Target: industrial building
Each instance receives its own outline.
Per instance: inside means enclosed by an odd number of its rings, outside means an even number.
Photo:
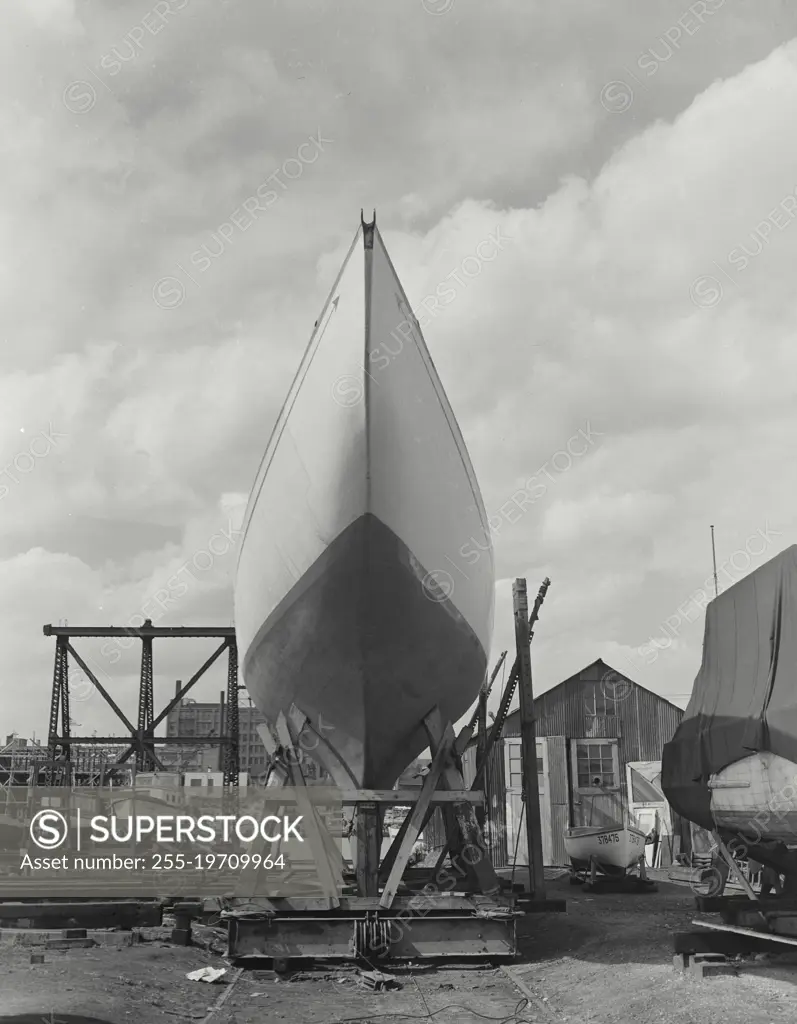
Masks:
[[[196,736],[199,740],[222,735],[226,708],[222,694],[218,702],[201,702],[184,697],[166,717],[166,736]],[[238,706],[239,726],[239,769],[251,775],[261,774],[266,770],[267,756],[265,748],[257,735],[256,726],[264,722],[264,718],[249,701]],[[185,771],[218,770],[222,763],[222,747],[200,742],[195,748],[185,744],[164,747],[161,759],[171,767]],[[182,685],[179,679],[174,690],[176,695]]]
[[[201,702],[185,697],[168,713],[166,721],[166,736],[196,737],[200,740],[195,747],[185,744],[164,746],[160,755],[163,763],[171,769],[189,773],[220,771],[223,754],[221,747],[206,743],[208,738],[223,735],[226,710],[224,695],[216,702]],[[239,770],[254,781],[267,771],[269,760],[266,750],[257,732],[257,725],[265,723],[265,718],[250,701],[238,704],[238,744]],[[312,779],[318,776],[318,768],[308,757],[303,764],[304,774]],[[177,680],[174,695],[179,692],[182,682]]]

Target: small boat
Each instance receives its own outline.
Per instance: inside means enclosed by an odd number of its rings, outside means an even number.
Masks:
[[[620,826],[604,827],[574,827],[564,833],[565,847],[575,873],[585,873],[590,871],[593,860],[602,873],[611,876],[622,876],[635,864],[639,861],[645,852],[646,834],[632,825]]]
[[[493,625],[494,567],[489,525],[476,478],[458,426],[413,313],[374,221],[361,223],[321,315],[265,451],[244,518],[235,585],[235,625],[243,677],[252,700],[270,723],[297,708],[308,724],[306,753],[323,765],[342,788],[391,788],[409,763],[428,746],[423,719],[437,705],[444,721],[456,722],[474,701],[485,675]]]

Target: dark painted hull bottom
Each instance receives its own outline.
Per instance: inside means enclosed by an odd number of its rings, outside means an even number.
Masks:
[[[363,788],[391,788],[406,766],[429,745],[422,724],[425,715],[437,704],[445,720],[457,721],[475,700],[486,670],[486,653],[468,624],[448,599],[434,600],[422,583],[426,573],[403,543],[373,515],[365,515],[345,530],[301,579],[268,619],[244,655],[243,670],[247,689],[260,710],[272,722],[294,704],[307,716],[346,765],[350,783]]]

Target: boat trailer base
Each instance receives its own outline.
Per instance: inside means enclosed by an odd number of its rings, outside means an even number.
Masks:
[[[447,907],[422,913],[398,906],[390,910],[358,908],[356,897],[347,901],[347,907],[329,911],[282,912],[276,908],[274,913],[235,911],[225,914],[228,928],[228,956],[234,960],[257,958],[282,962],[316,960],[341,960],[375,962],[428,960],[441,958],[495,960],[512,960],[517,952],[516,917],[523,913],[502,902],[488,907],[467,897],[455,901],[448,897],[443,901]]]

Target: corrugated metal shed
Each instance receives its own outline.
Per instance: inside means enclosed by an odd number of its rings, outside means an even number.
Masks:
[[[614,802],[627,801],[625,765],[629,762],[660,761],[664,744],[671,739],[683,715],[682,709],[624,676],[600,659],[535,699],[536,735],[547,739],[548,748],[551,843],[554,863],[565,863],[563,831],[577,822],[574,817],[571,740],[616,740],[619,772]],[[515,837],[506,830],[506,781],[504,777],[504,744],[501,740],[491,758],[488,801],[492,821],[500,822],[504,843],[493,850],[497,865],[506,865]],[[503,732],[505,740],[520,736],[519,711],[507,717]],[[475,741],[467,753],[475,765]]]
[[[568,738],[616,738],[620,740],[621,760],[625,763],[629,761],[660,760],[664,744],[670,740],[683,715],[683,710],[624,676],[600,659],[535,699],[536,736],[564,736]],[[515,711],[506,718],[503,736],[520,736],[519,712]]]

